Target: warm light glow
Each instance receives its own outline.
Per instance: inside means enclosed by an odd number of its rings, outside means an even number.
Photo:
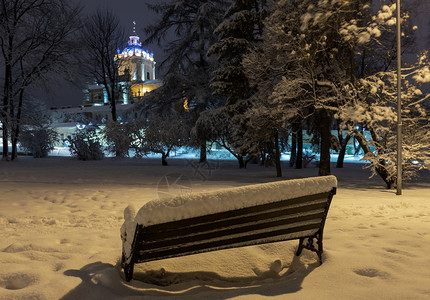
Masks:
[[[182,91],[182,97],[184,101],[184,105],[183,106],[185,111],[189,112],[190,108],[189,107],[189,102],[187,97],[186,96],[185,91]]]
[[[188,99],[185,99],[184,103],[184,107],[185,111],[189,112],[189,110]]]
[[[157,88],[151,85],[139,84],[133,84],[131,88],[131,96],[134,97],[138,97],[143,96],[147,93]]]

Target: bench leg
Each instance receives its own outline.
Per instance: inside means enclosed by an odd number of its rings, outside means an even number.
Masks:
[[[313,252],[317,253],[319,260],[321,266],[322,262],[322,257],[323,249],[322,238],[322,234],[318,233],[311,237],[308,237],[306,243],[304,243],[305,238],[300,238],[299,245],[297,250],[296,255],[299,256],[304,248]],[[318,248],[315,248],[314,243],[314,239],[316,239]]]
[[[129,282],[132,278],[133,280],[134,263],[129,263],[131,264],[125,264],[124,267],[123,266],[126,281]]]
[[[322,262],[323,245],[322,242],[322,234],[319,234],[317,239],[318,249],[317,253],[319,258],[320,264],[321,266]]]

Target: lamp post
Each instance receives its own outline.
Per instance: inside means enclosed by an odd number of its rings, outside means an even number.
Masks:
[[[400,0],[396,0],[396,14],[397,36],[397,188],[396,195],[402,195],[402,129],[401,106],[401,25],[400,4]]]

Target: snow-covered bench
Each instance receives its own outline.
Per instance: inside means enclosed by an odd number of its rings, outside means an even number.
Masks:
[[[321,265],[323,249],[323,232],[325,221],[332,198],[336,191],[337,181],[335,176],[324,176],[301,179],[289,180],[224,189],[224,190],[178,197],[167,200],[153,200],[145,204],[136,214],[132,206],[128,206],[124,212],[125,221],[121,228],[121,236],[123,243],[123,249],[121,262],[127,282],[132,279],[134,264],[144,262],[223,249],[296,239],[300,240],[296,255],[300,255],[303,248],[316,252]]]

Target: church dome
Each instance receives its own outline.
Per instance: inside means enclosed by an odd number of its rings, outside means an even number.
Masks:
[[[135,35],[133,35],[129,37],[128,46],[123,49],[124,50],[117,49],[117,53],[116,58],[124,58],[133,56],[142,57],[148,60],[153,61],[154,61],[153,53],[152,52],[150,53],[147,49],[146,51],[141,48],[142,44],[139,40],[140,40],[139,36]]]

